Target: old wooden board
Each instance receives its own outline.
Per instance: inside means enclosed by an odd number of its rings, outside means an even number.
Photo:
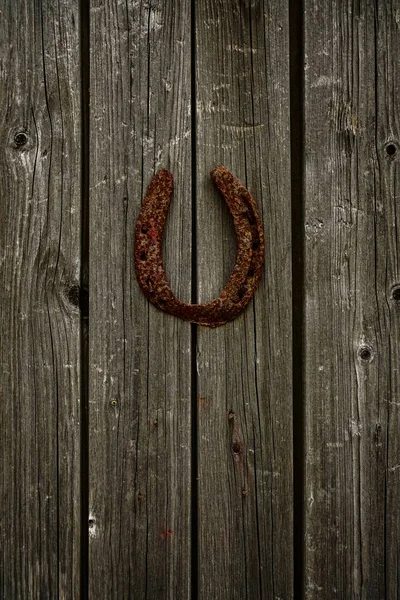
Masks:
[[[151,177],[161,167],[171,169],[175,178],[175,191],[165,235],[165,264],[175,295],[190,302],[191,286],[191,152],[190,5],[189,1],[138,3],[105,3],[93,0],[91,6],[90,262],[89,436],[90,444],[90,512],[89,516],[90,550],[89,586],[91,598],[180,599],[190,596],[190,553],[191,375],[191,325],[158,311],[149,304],[139,289],[134,272],[133,253],[135,225],[140,206]]]
[[[290,598],[292,594],[292,444],[291,345],[291,229],[289,89],[288,2],[266,1],[246,2],[231,0],[223,3],[208,1],[198,2],[195,9],[197,126],[196,135],[198,301],[203,302],[217,296],[228,278],[234,262],[235,243],[231,217],[209,178],[210,170],[218,164],[226,165],[243,181],[257,200],[263,217],[266,237],[265,273],[254,301],[236,321],[213,331],[199,326],[197,339],[199,552],[199,599],[204,600]]]
[[[306,295],[305,336],[306,468],[305,513],[305,597],[309,599],[356,598],[396,598],[399,593],[399,478],[400,474],[399,421],[399,292],[393,287],[399,284],[399,156],[398,147],[400,12],[400,2],[335,2],[305,0],[305,291]]]
[[[2,481],[1,490],[0,597],[5,598],[79,598],[80,504],[79,500],[80,454],[80,314],[75,304],[80,276],[80,179],[81,167],[80,144],[79,2],[21,1],[2,1],[0,17],[0,87],[1,117],[0,140],[0,270],[1,336],[0,405],[1,425],[0,448]]]

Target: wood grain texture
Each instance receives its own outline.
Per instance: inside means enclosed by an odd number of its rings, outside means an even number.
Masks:
[[[131,1],[106,3],[92,0],[91,12],[90,303],[89,409],[90,449],[90,594],[92,598],[175,599],[188,598],[190,587],[190,514],[191,386],[190,325],[159,311],[147,302],[136,281],[133,258],[135,226],[141,203],[152,175],[160,168],[171,169],[175,178],[175,192],[165,231],[165,265],[174,293],[185,301],[190,301],[191,279],[191,141],[190,118],[190,5],[189,1],[140,3]]]
[[[400,4],[397,0],[390,2],[305,1],[305,23],[305,261],[306,311],[305,334],[306,464],[305,483],[306,599],[358,598],[397,598],[399,594],[399,478],[400,474],[399,419],[399,304],[392,299],[392,286],[399,283],[399,155],[389,156],[385,148],[387,141],[399,139],[399,92]]]
[[[1,491],[0,596],[5,599],[28,598],[79,598],[79,581],[80,504],[79,500],[80,452],[80,317],[78,308],[68,299],[68,290],[79,282],[80,257],[80,91],[78,1],[6,1],[2,2],[0,17],[0,101],[1,105],[0,150],[0,332],[0,421]]]
[[[288,7],[287,2],[231,0],[227,2],[207,1],[196,3],[197,199],[198,301],[204,302],[217,296],[227,280],[234,263],[235,239],[231,219],[222,199],[213,187],[209,174],[213,167],[222,163],[242,180],[256,199],[263,216],[266,241],[265,273],[253,302],[236,321],[215,330],[198,329],[197,367],[198,371],[199,551],[199,596],[200,600],[292,598],[292,452],[291,355],[291,217],[290,176]]]

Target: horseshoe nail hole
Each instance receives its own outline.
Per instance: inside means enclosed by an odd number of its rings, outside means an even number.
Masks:
[[[391,141],[392,142],[388,142],[385,147],[385,150],[388,156],[392,158],[397,154],[398,148],[397,144],[395,142]]]
[[[147,233],[149,228],[147,224],[143,224],[145,225],[142,225],[141,230],[142,233]]]
[[[242,299],[244,296],[246,292],[246,288],[244,287],[243,287],[239,289],[235,298],[233,301],[235,303],[239,303]]]
[[[147,256],[146,252],[142,252],[140,255],[140,260],[145,261],[146,261],[147,257]]]
[[[19,132],[15,134],[14,138],[14,142],[17,147],[21,147],[27,144],[28,140],[28,137],[26,133],[22,132]]]
[[[250,268],[248,272],[248,276],[251,277],[253,277],[255,273],[255,272],[254,268]]]
[[[248,214],[247,217],[248,220],[251,225],[254,225],[255,224],[255,220],[253,216],[254,215]]]
[[[258,242],[254,242],[252,245],[252,249],[255,250],[257,250],[259,248],[259,244]]]
[[[244,296],[246,292],[246,288],[244,287],[243,287],[238,290],[236,297],[233,301],[234,303],[238,303],[241,301]]]
[[[148,289],[148,293],[152,296],[154,296],[155,292],[153,288],[152,290],[152,282],[150,278],[147,278],[145,282],[146,285]]]
[[[358,351],[358,355],[360,360],[364,363],[369,363],[371,362],[373,358],[373,354],[372,349],[368,346],[361,346]]]

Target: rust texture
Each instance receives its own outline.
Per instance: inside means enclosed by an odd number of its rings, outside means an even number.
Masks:
[[[203,304],[188,304],[181,301],[174,296],[165,273],[162,260],[162,243],[163,231],[169,206],[172,198],[173,184],[173,176],[169,171],[162,169],[153,177],[148,189],[137,220],[135,240],[135,268],[139,284],[147,299],[159,309],[170,314],[191,322],[210,327],[220,326],[234,319],[243,311],[256,291],[262,272],[264,257],[264,236],[261,218],[255,201],[242,182],[238,179],[224,166],[218,166],[211,172],[211,176],[226,202],[233,218],[237,241],[236,261],[229,279],[218,298]]]

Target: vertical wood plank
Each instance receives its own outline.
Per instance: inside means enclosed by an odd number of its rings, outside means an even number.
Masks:
[[[292,598],[292,443],[291,364],[291,234],[288,3],[268,0],[216,2],[206,1],[196,3],[197,180],[198,295],[200,303],[217,296],[229,277],[234,261],[235,248],[233,227],[223,201],[213,187],[208,173],[215,165],[224,164],[240,177],[256,198],[262,212],[266,238],[266,258],[265,273],[254,301],[241,317],[220,329],[210,330],[200,327],[198,333],[199,561],[199,596],[200,600]]]
[[[191,277],[191,142],[190,119],[190,3],[186,0],[175,2],[104,2],[93,0],[91,6],[91,147],[90,182],[90,363],[89,386],[90,492],[90,593],[92,598],[178,599],[190,597],[190,502],[191,396],[190,325],[160,312],[147,302],[136,282],[133,261],[134,231],[140,206],[151,177],[160,167],[171,169],[175,178],[175,190],[165,235],[165,264],[174,292],[185,301],[190,301]]]
[[[0,18],[0,99],[1,105],[0,150],[0,296],[1,300],[0,327],[0,422],[1,490],[0,597],[5,598],[79,598],[80,486],[80,314],[75,302],[78,295],[80,268],[80,227],[81,213],[79,21],[78,1],[6,1],[2,3]]]
[[[399,594],[399,477],[400,473],[399,418],[399,300],[392,288],[399,283],[399,212],[397,206],[399,194],[399,94],[400,2],[305,1],[305,22],[305,199],[306,319],[305,323],[306,405],[306,522],[306,598],[396,598]]]

